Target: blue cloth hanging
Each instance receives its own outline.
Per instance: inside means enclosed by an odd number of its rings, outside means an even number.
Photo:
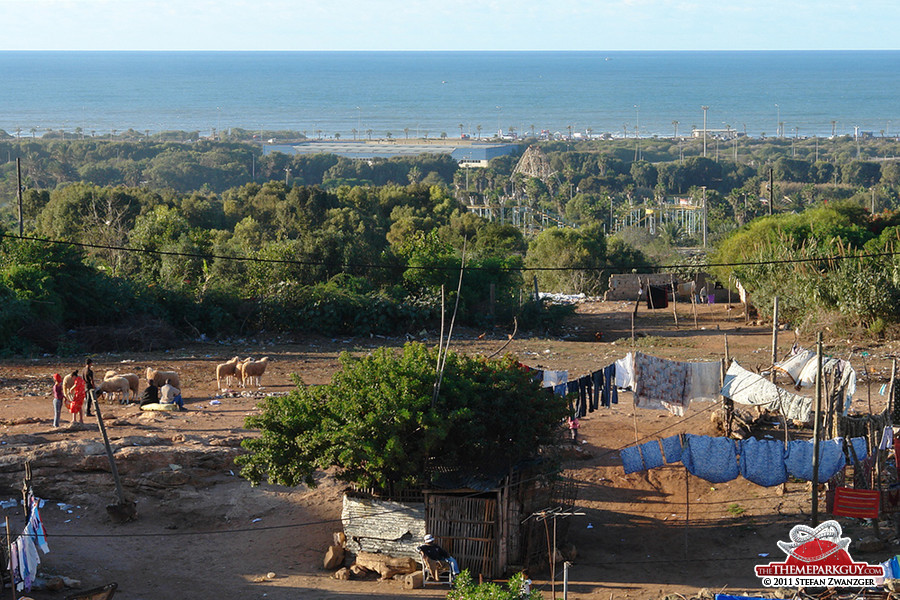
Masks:
[[[620,450],[620,454],[623,464],[625,474],[628,474],[644,470],[643,462],[641,458],[640,451],[637,446],[632,446]]]
[[[788,475],[811,482],[813,474],[813,442],[806,440],[796,440],[789,442],[784,461]],[[843,441],[841,437],[830,440],[824,440],[820,442],[819,453],[819,481],[824,482],[830,479],[847,464],[843,449]]]
[[[654,440],[640,445],[641,452],[643,459],[644,468],[649,470],[650,469],[661,467],[665,464],[658,440]]]
[[[683,450],[682,461],[689,472],[694,475],[712,483],[721,483],[736,479],[740,473],[735,442],[731,438],[702,436],[687,434],[686,444]]]
[[[740,442],[740,467],[741,475],[746,479],[758,485],[769,487],[781,484],[787,481],[788,475],[785,467],[784,446],[783,442],[772,439],[766,439],[746,438]]]
[[[676,435],[663,439],[661,442],[663,450],[665,454],[666,462],[670,464],[674,463],[681,462],[682,458],[682,448],[680,436]]]

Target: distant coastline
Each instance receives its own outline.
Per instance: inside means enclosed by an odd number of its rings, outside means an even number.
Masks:
[[[103,135],[133,129],[140,132],[195,131],[204,136],[231,128],[305,131],[308,138],[358,137],[398,138],[490,138],[499,134],[523,136],[540,131],[621,137],[685,136],[704,127],[702,106],[708,106],[706,130],[735,130],[750,136],[823,137],[861,133],[892,136],[900,132],[900,79],[893,75],[900,60],[900,51],[881,51],[419,52],[0,52],[0,71],[7,91],[0,99],[0,129],[22,136],[41,135],[49,130]]]

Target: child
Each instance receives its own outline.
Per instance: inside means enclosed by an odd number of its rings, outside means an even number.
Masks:
[[[571,436],[571,439],[573,444],[577,443],[577,439],[578,429],[580,425],[577,417],[568,417],[567,421]]]
[[[64,399],[63,392],[62,379],[60,373],[54,373],[53,378],[54,382],[52,395],[54,415],[53,422],[53,427],[59,427],[61,409]]]

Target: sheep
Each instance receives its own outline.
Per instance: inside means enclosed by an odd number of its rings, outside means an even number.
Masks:
[[[231,383],[235,375],[236,366],[240,360],[238,356],[236,356],[226,362],[218,365],[216,369],[217,384],[219,389],[222,389],[222,379],[224,376],[226,386]]]
[[[116,377],[121,377],[127,379],[129,383],[131,395],[128,399],[129,402],[136,401],[139,392],[140,380],[139,376],[133,373],[122,374],[118,374],[114,371],[107,371],[104,377],[104,381]]]
[[[242,361],[239,361],[235,366],[235,377],[241,386],[244,387],[244,377],[243,370],[246,365],[252,361],[252,358],[248,357]]]
[[[181,389],[180,378],[178,374],[174,371],[162,371],[148,367],[146,370],[146,380],[152,380],[156,386],[161,387],[168,381],[176,388]]]
[[[104,379],[100,384],[96,386],[95,390],[98,394],[107,394],[111,397],[115,394],[119,395],[120,401],[124,401],[128,396],[131,390],[129,381],[123,377],[113,377],[108,379]]]
[[[265,372],[269,359],[267,356],[257,361],[252,361],[244,364],[242,371],[243,379],[245,386],[255,381],[256,387],[260,386],[261,377]]]

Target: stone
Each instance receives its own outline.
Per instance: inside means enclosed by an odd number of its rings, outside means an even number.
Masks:
[[[795,597],[797,590],[781,587],[774,589],[773,596],[778,599],[785,600],[791,599]]]
[[[334,544],[339,546],[344,547],[346,542],[346,535],[343,531],[339,531],[333,533],[334,539]]]
[[[345,554],[344,550],[341,546],[331,545],[326,552],[323,563],[326,570],[334,570],[343,565]]]
[[[355,576],[362,578],[366,577],[370,572],[369,570],[362,566],[354,563],[354,564],[350,566],[351,573]]]
[[[424,580],[422,570],[418,570],[415,572],[404,576],[403,581],[403,590],[420,589],[424,587]]]
[[[359,552],[355,563],[369,570],[378,572],[382,580],[386,580],[391,578],[398,573],[412,573],[419,569],[418,564],[410,557],[397,558],[386,555],[366,552]]]
[[[345,567],[335,572],[332,576],[336,579],[340,580],[347,581],[351,579],[351,572],[349,568]]]

